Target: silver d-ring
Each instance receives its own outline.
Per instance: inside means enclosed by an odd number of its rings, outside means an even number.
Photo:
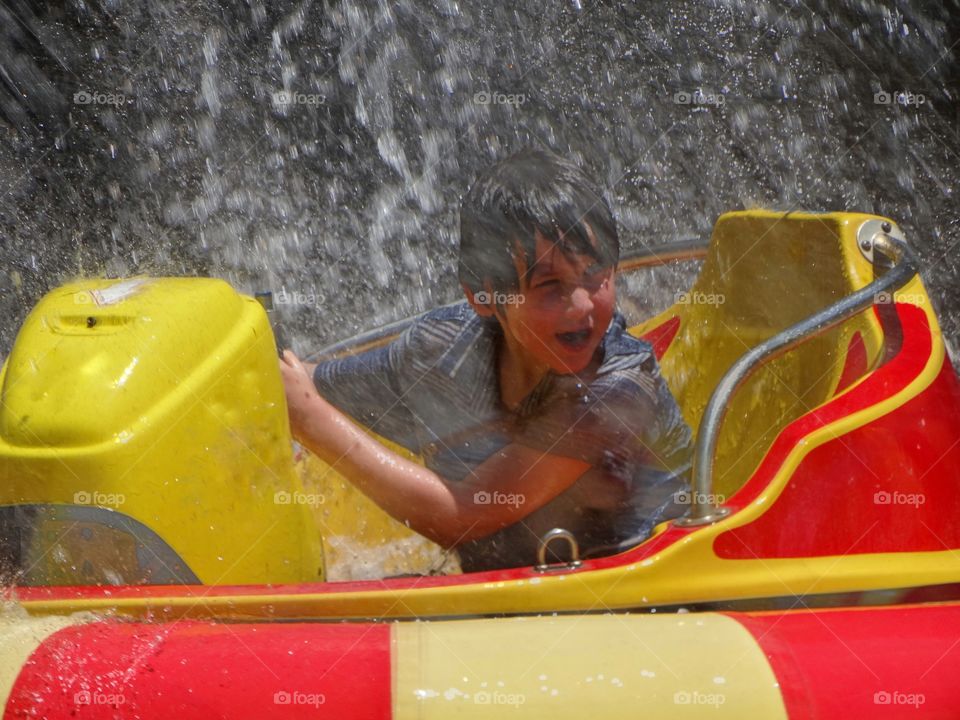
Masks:
[[[546,533],[541,539],[538,547],[537,556],[538,564],[533,568],[539,572],[543,572],[575,569],[583,564],[579,557],[579,546],[575,537],[570,531],[560,528],[554,528]],[[546,555],[549,544],[556,539],[566,540],[570,547],[571,561],[562,563],[548,564],[546,560]]]

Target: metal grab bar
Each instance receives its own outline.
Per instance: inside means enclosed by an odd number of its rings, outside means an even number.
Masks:
[[[717,506],[712,500],[713,466],[720,427],[733,394],[756,368],[809,339],[825,332],[874,304],[886,292],[892,299],[893,292],[905,285],[917,272],[917,257],[905,242],[889,235],[887,226],[872,237],[875,269],[883,267],[875,253],[885,256],[892,264],[884,275],[860,290],[774,336],[745,353],[725,374],[712,394],[700,423],[695,450],[693,469],[693,501],[689,515],[674,521],[676,525],[687,527],[710,524],[729,514],[729,509]]]

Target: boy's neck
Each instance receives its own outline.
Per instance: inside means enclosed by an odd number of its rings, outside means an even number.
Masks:
[[[498,387],[501,401],[508,410],[515,411],[551,370],[546,364],[538,365],[531,365],[518,359],[523,356],[509,346],[510,340],[505,334],[501,333],[496,346],[496,356]],[[601,363],[601,355],[598,349],[589,365],[576,375],[588,383],[595,375]]]

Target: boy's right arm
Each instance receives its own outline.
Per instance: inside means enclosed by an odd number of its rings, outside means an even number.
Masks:
[[[293,434],[300,442],[347,478],[389,514],[421,534],[446,547],[483,537],[523,519],[571,486],[590,466],[581,460],[552,455],[518,444],[508,445],[486,460],[461,482],[448,482],[430,470],[389,450],[319,395],[308,371],[292,353],[286,352],[281,364]],[[512,494],[518,503],[478,503],[477,492]]]

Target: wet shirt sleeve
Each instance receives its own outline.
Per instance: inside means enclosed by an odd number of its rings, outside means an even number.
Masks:
[[[319,393],[336,407],[375,432],[416,452],[420,449],[411,412],[405,401],[405,392],[402,381],[404,365],[408,359],[411,334],[414,330],[412,325],[386,346],[372,349],[358,354],[320,363],[315,369],[313,379]]]

